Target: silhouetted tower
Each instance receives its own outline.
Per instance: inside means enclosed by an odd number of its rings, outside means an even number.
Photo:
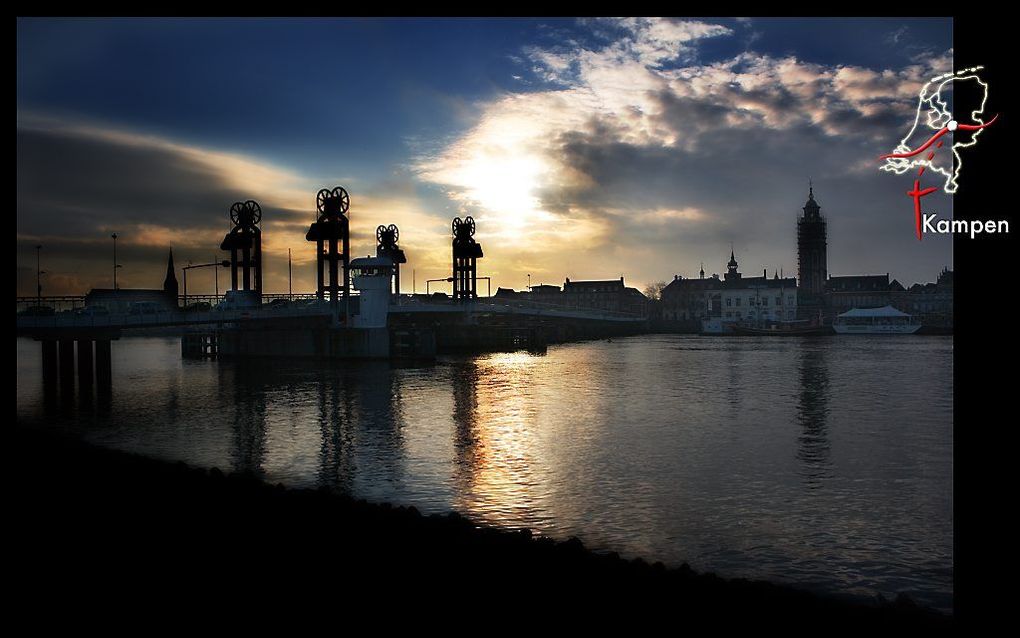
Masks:
[[[163,285],[163,291],[175,307],[178,303],[179,287],[176,277],[172,251],[171,247],[168,256],[167,269],[165,279]]]
[[[350,205],[350,199],[346,190],[338,186],[331,190],[321,189],[317,195],[318,220],[311,225],[306,235],[306,240],[316,242],[317,296],[319,300],[323,300],[328,286],[331,310],[337,317],[341,295],[344,302],[344,316],[348,315],[349,289],[350,236],[348,212]],[[328,285],[325,279],[324,267],[328,263],[329,273]],[[339,276],[342,267],[342,284]]]
[[[735,281],[741,279],[741,274],[738,270],[738,264],[733,250],[731,247],[731,256],[729,261],[727,264],[727,271],[724,275],[724,280],[731,280]]]
[[[387,257],[394,263],[393,274],[393,292],[400,295],[400,264],[407,262],[406,257],[403,251],[398,247],[399,231],[397,225],[391,224],[388,226],[379,225],[376,231],[377,245],[376,252],[378,257]]]
[[[477,297],[476,282],[477,277],[476,264],[477,259],[483,257],[482,247],[473,238],[475,231],[475,221],[469,216],[462,220],[458,217],[453,220],[452,229],[454,238],[452,243],[453,261],[453,299],[460,299],[468,298],[473,299]]]
[[[798,304],[817,304],[821,302],[827,278],[827,254],[826,221],[820,213],[820,207],[813,197],[813,186],[809,185],[809,197],[803,209],[803,215],[798,219],[797,226],[798,250],[798,275],[799,295]]]
[[[259,227],[262,214],[260,206],[254,199],[243,202],[235,202],[230,209],[230,218],[234,226],[221,243],[220,249],[230,252],[231,284],[232,290],[252,291],[261,297],[262,288],[261,231]],[[238,286],[238,272],[240,268],[242,288]]]

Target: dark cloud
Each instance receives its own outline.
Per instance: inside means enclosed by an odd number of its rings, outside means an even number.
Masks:
[[[120,143],[107,139],[64,131],[19,130],[17,134],[17,163],[18,230],[21,234],[47,235],[59,227],[61,234],[85,235],[95,233],[112,223],[135,224],[152,224],[182,229],[207,227],[226,215],[230,203],[251,196],[229,187],[220,175],[173,150],[153,145]]]
[[[93,286],[110,286],[112,279],[112,232],[119,233],[118,260],[124,267],[117,276],[124,286],[156,287],[162,283],[169,245],[174,245],[179,265],[215,259],[223,233],[229,229],[228,209],[233,202],[253,198],[263,200],[264,227],[299,232],[308,212],[268,204],[262,193],[245,192],[233,183],[229,172],[237,167],[217,167],[214,156],[203,157],[181,147],[152,139],[66,128],[19,128],[17,132],[17,227],[19,264],[32,263],[30,282],[19,274],[18,294],[34,294],[35,244],[43,244],[44,269],[50,271],[44,284],[49,294],[79,294]]]

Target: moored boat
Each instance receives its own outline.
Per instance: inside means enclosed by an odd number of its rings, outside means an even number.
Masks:
[[[879,308],[855,308],[839,315],[833,321],[832,328],[839,334],[913,334],[921,328],[921,323],[910,314],[904,313],[889,305]]]
[[[821,325],[805,320],[795,321],[775,321],[757,325],[737,324],[733,326],[733,331],[739,335],[762,336],[817,336],[833,334],[830,326]]]

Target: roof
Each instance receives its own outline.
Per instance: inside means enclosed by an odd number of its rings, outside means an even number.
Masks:
[[[685,290],[689,291],[718,290],[769,289],[780,288],[793,289],[797,288],[797,281],[795,277],[742,277],[738,279],[720,280],[716,278],[693,279],[687,278],[679,278],[669,282],[663,291],[667,296]]]
[[[775,278],[763,277],[742,277],[738,279],[723,280],[721,287],[727,289],[764,288],[796,288],[796,277]]]
[[[832,292],[882,291],[889,290],[890,285],[889,280],[889,274],[883,275],[864,275],[842,276],[830,276],[826,282],[827,289]]]
[[[620,279],[602,280],[576,280],[572,281],[569,279],[566,280],[563,288],[564,292],[583,290],[590,290],[594,288],[609,287],[621,290],[625,288],[622,276]]]
[[[861,309],[855,308],[839,315],[841,317],[908,317],[909,315],[898,310],[891,306],[887,305],[879,308],[867,308]]]
[[[368,256],[351,259],[350,263],[350,267],[392,267],[393,263],[391,259],[387,257],[375,257]]]

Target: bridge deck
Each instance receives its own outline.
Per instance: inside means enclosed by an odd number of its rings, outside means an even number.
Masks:
[[[218,310],[203,312],[170,311],[141,314],[126,314],[90,315],[67,312],[48,316],[17,316],[17,328],[19,333],[41,330],[81,329],[122,329],[191,326],[289,318],[330,316],[328,303],[297,308],[261,308]],[[389,313],[478,314],[493,314],[631,323],[643,322],[645,318],[618,312],[543,306],[527,303],[501,303],[488,300],[439,303],[399,298],[389,308]]]

